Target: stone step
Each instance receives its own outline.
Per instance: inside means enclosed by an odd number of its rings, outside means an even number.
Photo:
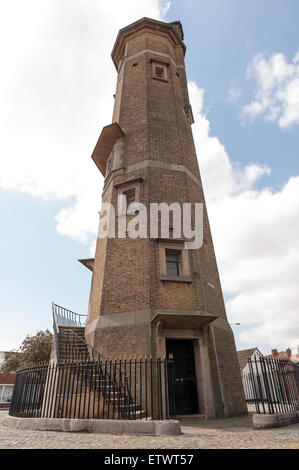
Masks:
[[[73,330],[75,332],[85,331],[85,327],[66,326],[59,326],[59,331],[69,330]]]
[[[73,350],[77,350],[88,351],[88,349],[83,346],[82,346],[79,344],[70,344],[66,346],[66,345],[60,342],[59,344],[60,350],[60,352],[68,353]]]
[[[81,345],[86,348],[87,348],[86,344],[78,338],[68,337],[70,338],[64,337],[60,337],[59,340],[59,342],[63,344],[67,344],[72,345],[72,344],[77,345]]]
[[[70,333],[64,332],[66,333],[59,333],[59,338],[62,339],[70,339],[70,338],[75,341],[82,342],[80,339],[81,338],[84,342],[85,340],[85,339],[84,335],[76,335],[76,336],[71,333]]]

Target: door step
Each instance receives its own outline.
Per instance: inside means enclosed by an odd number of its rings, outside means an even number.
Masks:
[[[176,419],[183,419],[190,418],[205,419],[205,415],[201,414],[193,414],[189,415],[176,415]]]

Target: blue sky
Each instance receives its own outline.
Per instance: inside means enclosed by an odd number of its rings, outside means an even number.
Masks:
[[[272,169],[271,184],[281,186],[290,175],[298,174],[298,127],[280,133],[274,125],[260,120],[245,126],[240,125],[239,112],[241,107],[251,100],[255,83],[246,79],[246,69],[253,57],[262,52],[269,56],[276,52],[281,52],[291,59],[299,48],[297,17],[299,13],[299,3],[295,0],[282,2],[275,0],[254,0],[250,1],[234,0],[189,1],[184,2],[180,1],[173,2],[167,16],[169,21],[179,18],[183,22],[186,43],[188,48],[186,62],[189,80],[197,81],[206,92],[206,104],[209,108],[209,119],[214,133],[226,147],[232,160],[246,163],[256,161],[269,165]],[[242,94],[239,100],[233,104],[227,101],[229,90],[233,87],[242,89]]]
[[[2,219],[0,258],[0,311],[1,317],[0,350],[17,348],[26,335],[52,326],[51,300],[83,314],[87,311],[91,273],[76,260],[88,257],[97,230],[102,178],[89,158],[102,127],[111,122],[116,73],[109,57],[118,29],[143,16],[160,17],[166,21],[181,20],[187,47],[186,62],[191,102],[196,118],[193,130],[207,197],[213,235],[230,322],[242,322],[242,327],[234,327],[238,349],[255,346],[266,352],[273,347],[285,348],[299,344],[299,325],[297,284],[299,252],[298,241],[299,180],[298,175],[299,76],[296,54],[299,50],[298,26],[299,6],[297,0],[250,0],[172,1],[170,5],[156,0],[119,2],[63,0],[29,0],[24,7],[21,1],[8,2],[3,0],[0,28],[3,73],[0,79],[0,120],[2,137],[0,145],[0,204]],[[225,211],[235,229],[232,234],[223,217]],[[20,16],[14,15],[16,6]]]

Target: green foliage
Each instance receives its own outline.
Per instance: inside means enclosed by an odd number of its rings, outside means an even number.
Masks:
[[[19,369],[29,364],[32,365],[36,365],[47,362],[49,361],[52,347],[53,336],[51,332],[47,329],[48,330],[37,332],[35,336],[31,336],[27,335],[23,341],[18,351],[7,354],[5,362],[1,370],[2,373],[14,373]]]

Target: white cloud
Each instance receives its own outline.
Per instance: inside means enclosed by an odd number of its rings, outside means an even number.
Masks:
[[[144,16],[160,18],[160,0],[111,0],[107,2],[95,0],[84,2],[77,0],[29,0],[25,2],[20,0],[3,4],[0,19],[0,44],[1,64],[0,87],[0,124],[2,131],[0,143],[0,186],[7,189],[24,192],[37,196],[65,200],[64,207],[56,217],[58,232],[84,242],[96,233],[98,221],[97,211],[100,205],[100,196],[103,179],[91,160],[90,156],[103,126],[111,122],[116,79],[116,73],[110,54],[119,29]]]
[[[246,329],[239,335],[239,341],[246,347],[268,345],[269,350],[273,347],[285,348],[289,346],[294,347],[299,344],[299,293],[297,280],[299,276],[299,176],[291,178],[281,190],[276,191],[266,187],[260,190],[255,190],[254,185],[258,178],[269,173],[269,168],[255,164],[236,168],[230,160],[224,147],[218,138],[210,136],[210,125],[203,113],[203,92],[193,82],[190,86],[190,98],[194,109],[195,119],[193,130],[201,173],[207,199],[208,209],[223,289],[230,299],[227,303],[227,313],[231,322],[240,322]]]
[[[162,12],[161,16],[164,18],[169,10],[170,10],[171,6],[171,2],[165,2],[167,3],[163,6],[162,7]]]
[[[239,99],[242,94],[242,89],[240,88],[233,87],[229,90],[228,94],[227,99],[229,102],[234,103]]]
[[[248,77],[256,79],[256,88],[255,99],[249,104],[242,108],[241,116],[243,119],[248,118],[253,120],[258,117],[262,117],[267,120],[276,122],[282,129],[294,125],[299,124],[299,52],[297,52],[292,60],[289,64],[285,55],[281,53],[276,53],[272,55],[267,59],[263,54],[258,54],[250,64],[247,71]]]
[[[206,116],[203,112],[204,94],[204,90],[198,88],[195,82],[189,82],[189,92],[194,114],[196,115],[193,131],[195,143],[201,171],[208,182],[205,189],[205,193],[208,200],[212,202],[230,195],[236,194],[249,188],[255,183],[258,178],[265,174],[270,174],[270,168],[256,164],[252,164],[242,168],[236,163],[231,162],[225,148],[218,138],[210,135],[210,124]]]

